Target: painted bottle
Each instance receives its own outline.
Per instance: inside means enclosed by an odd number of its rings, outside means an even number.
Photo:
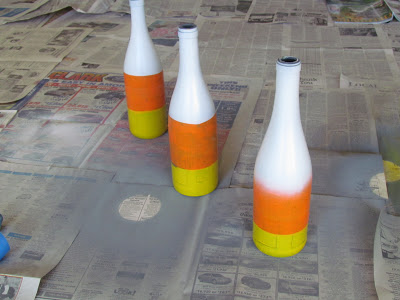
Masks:
[[[285,257],[294,255],[301,251],[306,244],[312,181],[312,165],[301,123],[299,100],[299,85],[301,65],[300,60],[294,57],[281,57],[276,64],[276,90],[272,116],[266,133],[256,159],[254,174],[254,183],[253,190],[254,196],[253,219],[253,239],[255,244],[260,251],[268,255],[278,257]]]
[[[129,125],[131,133],[138,138],[147,139],[155,138],[163,134],[167,129],[167,120],[165,100],[164,80],[162,66],[151,39],[149,35],[145,19],[144,0],[129,0],[131,11],[131,31],[130,38],[124,62],[124,72],[125,88],[127,100]]]
[[[218,184],[218,161],[217,138],[217,123],[215,107],[203,78],[200,64],[198,48],[198,30],[196,24],[186,24],[179,26],[178,30],[179,42],[179,68],[178,77],[169,108],[168,125],[173,185],[179,193],[189,196],[201,196],[212,192]]]

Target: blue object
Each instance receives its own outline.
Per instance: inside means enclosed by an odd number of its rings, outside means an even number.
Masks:
[[[10,248],[10,247],[6,239],[2,233],[0,233],[0,260],[2,260],[5,255],[9,252]]]

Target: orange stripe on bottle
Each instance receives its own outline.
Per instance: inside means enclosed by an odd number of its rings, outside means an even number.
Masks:
[[[200,124],[188,124],[179,122],[173,119],[169,115],[168,120],[168,127],[169,133],[171,161],[177,167],[189,170],[195,170],[208,167],[217,161],[218,157],[217,142],[216,132],[217,128],[216,114],[212,118],[205,122]]]
[[[159,73],[154,75],[144,76],[135,76],[124,73],[125,88],[127,100],[127,104],[128,108],[134,111],[149,111],[161,108],[165,105],[165,95],[163,73],[162,71]]]
[[[261,229],[270,233],[284,235],[293,234],[305,228],[308,223],[312,180],[310,180],[300,192],[293,194],[285,194],[266,188],[255,180],[253,189],[254,195],[254,221]]]

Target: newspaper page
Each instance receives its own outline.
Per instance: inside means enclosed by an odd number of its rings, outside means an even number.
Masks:
[[[115,13],[110,13],[97,16],[86,16],[83,20],[81,15],[74,12],[71,12],[51,23],[48,27],[57,27],[61,26],[67,28],[71,27],[76,28],[90,28],[94,31],[72,51],[60,64],[58,68],[72,69],[78,71],[88,71],[115,72],[122,73],[126,50],[128,46],[130,31],[130,15],[123,15]],[[147,17],[149,33],[152,39],[164,70],[168,70],[176,58],[178,51],[178,26],[188,20],[182,19],[155,20]]]
[[[101,187],[102,195],[98,197],[97,205],[87,217],[85,225],[59,264],[43,279],[36,299],[66,300],[86,299],[84,300],[99,299],[121,300],[130,299],[188,299],[183,293],[184,286],[191,272],[191,267],[198,244],[198,233],[201,228],[209,200],[209,196],[199,197],[186,197],[178,193],[171,187],[159,187],[152,185],[140,185],[108,183]]]
[[[69,7],[71,7],[75,10],[82,13],[96,14],[100,14],[109,11],[109,9],[114,0],[70,0],[66,1],[58,0],[52,0],[50,1],[46,1],[46,3],[35,10],[33,10],[17,18],[17,21],[26,20],[53,13]]]
[[[289,39],[288,44],[283,44],[289,48],[323,48],[344,49],[348,48],[353,50],[362,49],[379,49],[381,50],[390,48],[390,44],[386,36],[383,31],[382,26],[372,25],[344,25],[331,27],[329,26],[311,26],[300,24],[297,26],[292,26],[286,25],[287,29],[289,32]]]
[[[40,278],[24,277],[20,276],[8,275],[0,275],[0,289],[1,293],[0,295],[3,299],[24,300],[34,300],[37,292],[40,281]]]
[[[127,115],[124,115],[105,139],[95,147],[93,152],[81,166],[85,168],[105,170],[113,170],[117,172],[115,181],[122,182],[164,185],[172,185],[170,166],[168,133],[153,140],[144,140],[133,137],[129,130]],[[235,163],[241,147],[254,105],[262,85],[261,80],[223,76],[206,76],[205,79],[216,108],[220,175],[220,187],[228,187]],[[165,86],[167,105],[172,95],[176,80],[176,74],[165,73]]]
[[[398,66],[400,67],[400,37],[398,33],[400,28],[400,23],[396,22],[392,22],[388,24],[382,27],[382,28],[388,37],[388,38],[390,42],[390,47],[392,50]]]
[[[394,17],[399,21],[400,21],[400,2],[397,0],[385,0],[385,2],[392,12]]]
[[[297,8],[293,9],[276,8],[273,10],[268,10],[265,12],[261,12],[256,10],[248,15],[247,22],[252,23],[275,23],[298,24],[305,24],[319,26],[328,26],[332,25],[331,19],[328,12],[326,10],[322,11],[303,11]]]
[[[5,61],[1,62],[0,73],[0,103],[4,104],[14,102],[24,97],[44,78],[49,74],[52,69],[56,66],[57,62],[45,62],[23,61]]]
[[[25,29],[9,27],[0,27],[0,41],[2,54],[0,58],[0,61],[24,61],[47,62],[59,62],[81,41],[90,33],[91,29],[73,28],[64,28],[52,29],[48,28],[32,29]]]
[[[201,5],[199,14],[205,17],[230,18],[240,18],[244,19],[253,1],[253,0],[248,1],[238,0],[232,0],[228,1],[224,0],[203,0]]]
[[[2,0],[0,7],[0,24],[5,24],[3,23],[14,21],[30,12],[35,10],[50,0],[38,0],[24,1],[6,0]]]
[[[400,289],[399,291],[400,276],[400,206],[389,206],[384,207],[381,211],[376,230],[374,245],[374,274],[376,290],[380,300],[392,300],[400,298]]]
[[[185,289],[185,293],[191,294],[190,299],[306,299],[377,299],[374,283],[373,270],[373,247],[374,235],[380,209],[385,204],[383,200],[374,200],[316,195],[312,195],[307,243],[303,250],[295,256],[284,258],[274,258],[261,253],[255,246],[252,239],[252,204],[253,192],[249,189],[225,189],[216,191],[212,197],[203,227],[203,231],[195,262],[195,272],[190,279]]]
[[[6,127],[9,122],[10,122],[17,112],[17,110],[0,110],[0,132]]]
[[[102,186],[104,182],[109,182],[114,174],[110,173],[71,169],[50,168],[5,163],[1,162],[0,167],[1,178],[0,183],[2,193],[8,197],[1,199],[0,210],[4,219],[2,225],[2,232],[10,245],[11,249],[0,262],[0,273],[5,274],[41,278],[57,265],[77,235],[87,214],[92,210],[97,197],[98,186]]]
[[[183,17],[195,20],[199,12],[202,1],[190,0],[165,0],[161,2],[157,0],[147,0],[145,3],[145,12],[147,16],[158,18],[179,18]],[[130,12],[129,2],[124,0],[117,0],[110,6],[110,11],[117,12],[131,13]]]
[[[331,15],[332,19],[337,23],[365,23],[378,24],[388,22],[392,20],[393,16],[392,12],[385,2],[381,0],[361,0],[343,1],[331,0],[327,0],[327,6],[328,10]]]
[[[274,72],[276,59],[282,56],[283,52],[282,47],[283,41],[287,35],[283,34],[283,25],[266,26],[262,24],[251,24],[234,19],[228,20],[207,19],[199,17],[196,22],[199,28],[199,52],[202,71],[204,75],[212,75],[239,76],[250,78],[267,78]],[[178,61],[170,67],[172,71],[178,71]]]
[[[31,94],[27,102],[14,119],[0,134],[0,157],[6,161],[28,164],[58,165],[65,166],[79,166],[97,142],[106,136],[126,109],[124,88],[124,84],[120,82],[120,75],[107,73],[74,72],[66,71],[54,71],[46,79],[41,82],[41,87]]]

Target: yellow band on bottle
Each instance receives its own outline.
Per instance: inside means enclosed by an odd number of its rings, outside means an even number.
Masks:
[[[218,183],[218,161],[217,161],[208,167],[200,169],[194,170],[190,170],[184,169],[177,167],[171,163],[172,174],[173,184],[175,189],[180,193],[187,196],[202,196],[210,193],[217,187]]]
[[[267,232],[257,226],[255,222],[253,222],[253,240],[258,249],[262,252],[270,256],[277,257],[286,257],[294,255],[301,251],[304,247],[306,243],[307,239],[307,231],[308,225],[300,231],[293,234],[284,235],[280,235]]]
[[[158,109],[149,111],[134,111],[128,108],[128,115],[129,127],[132,134],[137,137],[143,139],[152,139],[162,135],[167,129],[167,120],[166,107],[164,106]]]

